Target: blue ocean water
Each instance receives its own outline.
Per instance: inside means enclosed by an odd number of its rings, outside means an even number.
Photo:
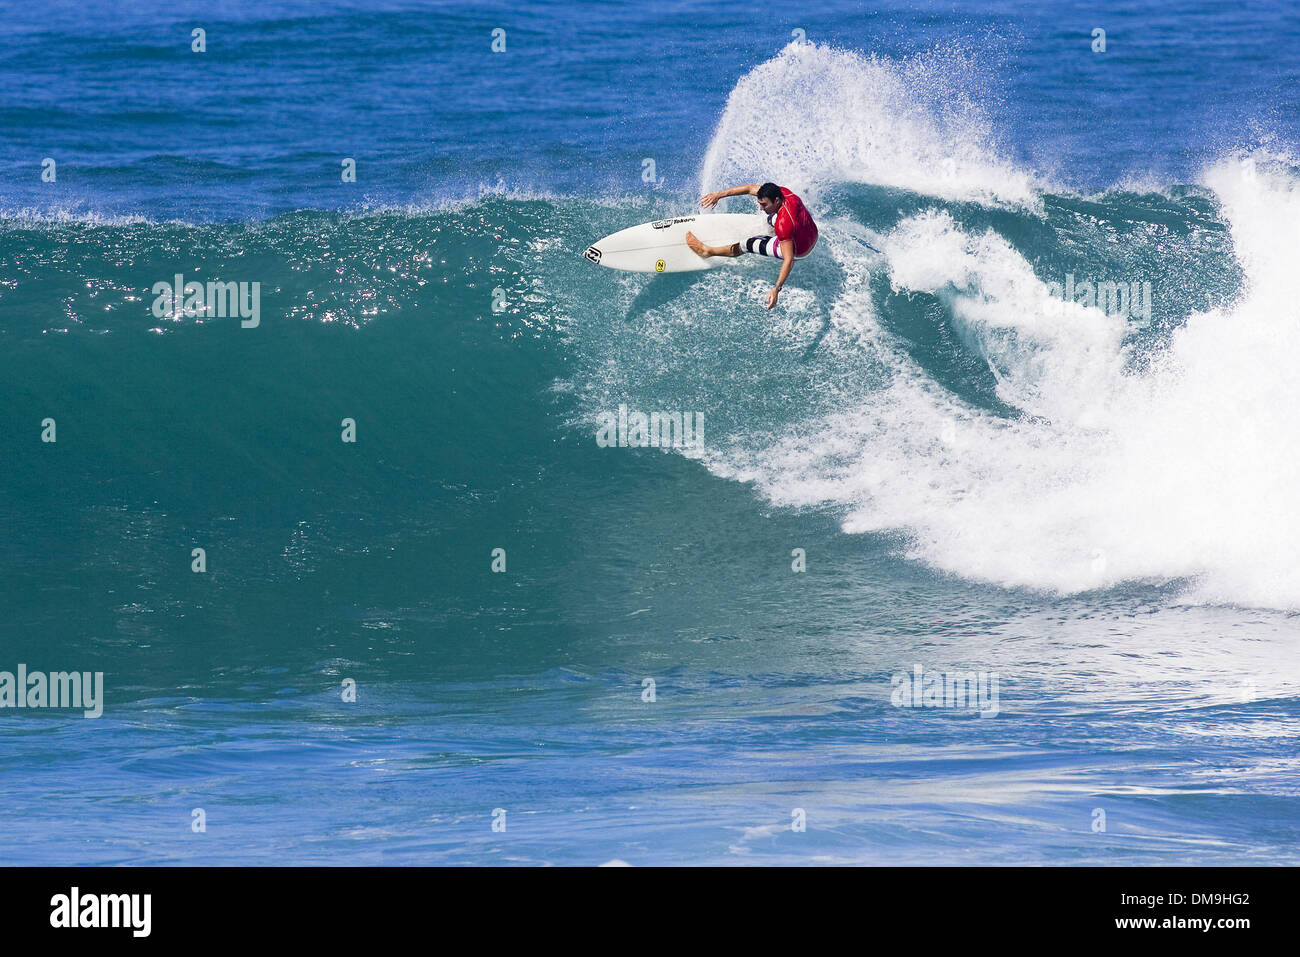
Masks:
[[[0,670],[104,672],[103,714],[0,707],[0,863],[1295,864],[1300,833],[1300,516],[1295,251],[1300,245],[1300,15],[1290,3],[831,3],[772,9],[746,4],[207,2],[134,4],[59,1],[3,8],[0,50]],[[749,261],[700,273],[655,277],[602,270],[581,258],[588,243],[628,225],[690,211],[702,191],[772,179],[803,195],[822,231],[771,313],[762,307],[776,265]],[[259,283],[258,324],[158,309],[156,283],[186,280]],[[683,449],[601,447],[600,424],[619,408],[703,417],[703,444]],[[981,706],[908,706],[916,669],[978,678]]]

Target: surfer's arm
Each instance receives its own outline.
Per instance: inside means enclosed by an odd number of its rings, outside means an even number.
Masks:
[[[794,248],[792,239],[781,240],[781,250],[783,262],[776,285],[768,295],[768,309],[774,308],[781,289],[787,280],[792,268],[794,260]]]
[[[748,184],[735,186],[725,190],[710,193],[701,198],[700,203],[702,207],[711,208],[721,199],[733,196],[746,195],[756,195],[761,184]]]

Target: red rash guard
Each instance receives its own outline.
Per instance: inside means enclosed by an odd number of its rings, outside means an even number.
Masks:
[[[793,240],[795,257],[805,257],[813,248],[818,238],[818,230],[811,216],[798,196],[785,187],[780,187],[783,198],[783,204],[776,214],[772,223],[777,241],[789,239]]]

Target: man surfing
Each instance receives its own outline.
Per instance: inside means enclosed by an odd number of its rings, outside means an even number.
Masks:
[[[783,261],[776,285],[768,294],[767,309],[773,308],[792,268],[795,259],[805,257],[815,246],[818,235],[817,227],[800,198],[788,189],[768,183],[742,185],[705,195],[700,202],[701,207],[712,209],[721,198],[746,194],[756,196],[760,207],[774,229],[775,237],[765,235],[752,237],[744,242],[720,247],[707,246],[691,232],[686,233],[685,240],[689,247],[704,259],[713,256],[737,257],[746,252],[772,256]]]

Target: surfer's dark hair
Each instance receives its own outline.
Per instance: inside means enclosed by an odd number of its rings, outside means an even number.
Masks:
[[[775,184],[771,182],[765,182],[759,188],[757,194],[757,198],[763,198],[775,201],[779,201],[783,198],[779,187]]]

